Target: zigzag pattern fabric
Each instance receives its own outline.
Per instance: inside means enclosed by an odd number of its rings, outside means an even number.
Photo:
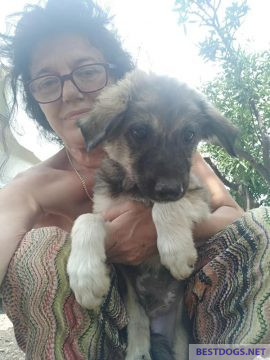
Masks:
[[[70,252],[70,239],[67,233],[55,226],[33,230],[26,235],[11,261],[8,271],[2,286],[2,292],[4,309],[14,325],[15,334],[18,345],[26,354],[26,359],[37,360],[58,360],[62,359],[75,360],[91,360],[122,359],[126,344],[125,328],[128,321],[127,314],[118,290],[117,278],[114,269],[112,269],[112,281],[110,290],[100,312],[96,312],[84,309],[77,303],[69,285],[68,276],[66,272],[67,259]]]
[[[186,297],[189,315],[193,322],[194,343],[217,344],[270,344],[270,208],[262,207],[248,212],[241,218],[212,238],[208,242],[200,251],[200,262],[197,267],[197,272],[189,282]]]
[[[100,312],[95,312],[81,308],[76,301],[70,289],[66,269],[67,260],[70,250],[70,239],[67,233],[56,227],[31,230],[25,237],[11,260],[7,274],[1,288],[5,310],[14,325],[15,336],[20,347],[26,354],[26,359],[37,360],[117,360],[123,359],[126,345],[126,328],[128,317],[119,291],[116,273],[112,267],[112,284],[108,295],[103,304]],[[200,258],[195,275],[189,280],[186,295],[186,301],[189,315],[193,323],[194,343],[243,343],[250,344],[270,342],[270,208],[258,208],[247,213],[223,231],[210,239],[204,247],[200,249]]]

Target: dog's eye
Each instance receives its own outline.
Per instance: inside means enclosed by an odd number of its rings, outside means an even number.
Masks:
[[[193,130],[189,129],[188,129],[186,130],[185,130],[183,134],[183,138],[186,143],[190,143],[194,140],[195,136],[195,132]]]
[[[148,134],[149,130],[148,126],[144,125],[135,125],[129,129],[129,134],[133,139],[137,141],[141,141],[145,140]]]

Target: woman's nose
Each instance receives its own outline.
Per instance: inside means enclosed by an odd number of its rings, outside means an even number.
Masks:
[[[83,99],[83,95],[72,82],[71,80],[65,80],[63,84],[62,95],[62,101],[64,102],[68,102],[73,100],[82,99]]]

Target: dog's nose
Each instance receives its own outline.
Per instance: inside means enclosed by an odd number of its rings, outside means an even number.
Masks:
[[[162,200],[170,200],[172,201],[177,199],[181,196],[183,192],[183,185],[175,180],[169,180],[163,181],[165,180],[160,180],[156,182],[154,189],[156,196],[157,196]]]

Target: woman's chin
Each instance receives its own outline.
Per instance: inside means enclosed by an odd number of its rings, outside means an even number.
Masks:
[[[85,142],[82,135],[81,134],[76,132],[74,135],[74,133],[70,136],[66,137],[64,140],[64,142],[68,148],[77,149],[77,150],[86,151],[86,147]]]

